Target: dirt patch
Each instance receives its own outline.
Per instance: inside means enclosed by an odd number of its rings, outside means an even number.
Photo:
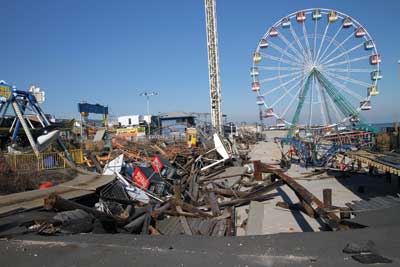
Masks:
[[[39,188],[42,183],[51,182],[55,185],[71,180],[76,177],[77,171],[73,169],[65,169],[47,170],[39,171],[35,170],[21,173],[13,172],[7,164],[4,158],[0,156],[0,195],[2,195],[26,191],[34,190]]]

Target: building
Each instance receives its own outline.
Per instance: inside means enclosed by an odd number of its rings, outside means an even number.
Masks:
[[[158,129],[158,133],[162,135],[178,134],[185,134],[186,128],[195,126],[195,117],[193,114],[184,112],[173,112],[171,113],[162,113],[157,116],[152,116],[152,124],[154,128]]]
[[[139,126],[140,122],[140,115],[129,115],[125,116],[122,116],[118,117],[118,122],[121,127],[128,127],[135,126]]]

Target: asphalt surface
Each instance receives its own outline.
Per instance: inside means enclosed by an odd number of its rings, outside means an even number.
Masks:
[[[357,218],[357,223],[362,223],[371,227],[338,232],[315,232],[278,234],[261,236],[231,237],[220,238],[192,236],[144,236],[121,234],[83,234],[64,236],[41,236],[34,234],[19,234],[14,230],[14,234],[0,240],[0,266],[238,266],[340,266],[366,266],[352,259],[351,254],[347,254],[342,251],[348,243],[355,243],[361,246],[367,243],[373,244],[372,251],[393,261],[389,264],[382,264],[378,266],[400,266],[400,228],[399,224],[400,208],[396,207],[377,211],[367,212]],[[0,222],[0,228],[9,232],[17,223],[11,224],[3,218]]]

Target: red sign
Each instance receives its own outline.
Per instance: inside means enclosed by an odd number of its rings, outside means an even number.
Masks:
[[[161,171],[163,167],[163,163],[162,162],[158,156],[154,156],[154,158],[152,162],[152,167],[155,172],[159,174]]]
[[[138,166],[136,166],[134,172],[132,176],[134,182],[139,185],[139,186],[143,188],[148,189],[149,187],[150,182]]]

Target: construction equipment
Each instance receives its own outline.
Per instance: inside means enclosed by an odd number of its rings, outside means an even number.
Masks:
[[[219,66],[218,43],[217,25],[216,14],[216,0],[205,0],[205,9],[206,21],[207,39],[208,57],[209,79],[210,92],[211,112],[211,120],[212,124],[217,134],[223,134],[223,126],[221,104],[221,92],[220,77]]]

